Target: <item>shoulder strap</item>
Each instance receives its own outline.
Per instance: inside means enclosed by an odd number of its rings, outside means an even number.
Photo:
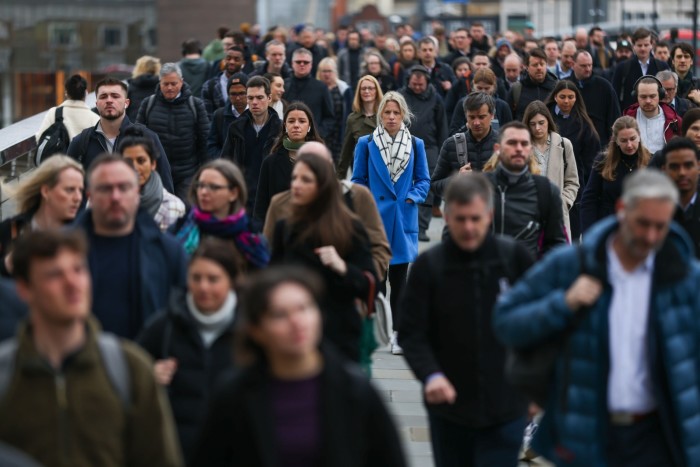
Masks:
[[[551,190],[550,186],[551,182],[544,176],[533,175],[537,193],[537,201],[540,221],[543,230],[549,217],[549,213],[551,201]]]
[[[130,379],[130,374],[124,351],[119,340],[115,335],[108,333],[99,333],[97,340],[98,346],[105,368],[109,380],[123,404],[125,408],[129,408],[131,400]]]
[[[63,120],[63,107],[59,106],[58,106],[55,111],[55,122],[62,122]]]
[[[9,389],[14,373],[15,362],[18,346],[18,342],[16,338],[10,338],[0,344],[0,400],[4,397]]]
[[[198,119],[198,114],[195,101],[194,100],[194,96],[190,95],[188,99],[188,105],[196,120]]]
[[[459,132],[452,136],[455,142],[455,143],[458,162],[460,167],[462,167],[468,163],[468,148],[466,138],[464,133]]]
[[[152,95],[147,98],[145,113],[144,117],[145,121],[142,123],[147,126],[148,124],[149,116],[152,109],[155,103],[155,95]]]
[[[164,327],[162,343],[161,348],[161,354],[160,358],[165,359],[169,358],[170,354],[169,350],[170,342],[172,338],[173,326],[172,320],[168,316],[165,321],[165,327]]]
[[[565,145],[563,137],[562,136],[561,143],[563,155],[563,159],[564,175],[565,176],[568,169],[568,161],[566,149],[566,145]]]
[[[522,83],[519,81],[512,85],[513,109],[512,108],[514,116],[518,106],[522,91]]]

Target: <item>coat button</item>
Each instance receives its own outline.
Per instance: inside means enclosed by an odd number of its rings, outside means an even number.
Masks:
[[[384,196],[380,196],[379,198],[380,200],[384,200],[386,198]]]

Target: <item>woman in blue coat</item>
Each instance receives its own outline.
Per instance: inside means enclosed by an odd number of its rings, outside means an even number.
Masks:
[[[411,119],[411,113],[402,95],[393,91],[387,93],[380,103],[377,113],[377,127],[372,134],[359,138],[355,151],[354,167],[352,181],[367,186],[375,198],[392,251],[392,257],[388,273],[388,278],[391,289],[390,300],[395,330],[398,320],[398,300],[407,277],[409,263],[414,261],[418,252],[418,204],[424,202],[430,187],[430,177],[424,145],[422,140],[411,135],[406,125]],[[401,350],[396,343],[396,332],[392,340],[392,354],[402,354]]]

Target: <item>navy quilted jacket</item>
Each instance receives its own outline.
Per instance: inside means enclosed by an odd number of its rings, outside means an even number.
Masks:
[[[700,264],[694,260],[693,246],[682,228],[674,223],[664,244],[656,256],[650,306],[649,331],[650,366],[662,425],[678,466],[700,466],[700,296],[697,291],[700,280]],[[613,291],[607,279],[606,240],[618,226],[616,218],[612,215],[594,226],[582,241],[586,273],[598,277],[604,283],[604,290],[596,305],[590,310],[569,340],[557,362],[544,417],[533,443],[534,450],[560,465],[588,467],[593,466],[607,466],[605,458],[605,442],[608,428],[607,405],[608,347],[608,311]],[[526,348],[551,337],[564,329],[574,316],[565,303],[565,291],[580,274],[580,261],[574,247],[564,247],[554,251],[537,264],[509,291],[501,296],[494,313],[494,332],[505,345],[516,348]]]

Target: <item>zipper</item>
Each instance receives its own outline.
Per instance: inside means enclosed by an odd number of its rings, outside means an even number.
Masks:
[[[507,185],[505,189],[505,191],[499,184],[499,190],[501,193],[501,230],[500,234],[504,236],[505,222],[505,207],[506,201],[505,196],[505,192],[507,189]]]
[[[54,378],[56,391],[56,395],[59,415],[59,421],[58,426],[60,443],[61,455],[64,465],[67,465],[69,457],[69,444],[68,421],[68,404],[66,382],[65,377],[63,373],[55,373]]]

